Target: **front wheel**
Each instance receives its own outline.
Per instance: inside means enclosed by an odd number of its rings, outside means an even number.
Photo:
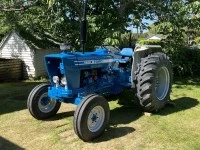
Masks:
[[[104,98],[101,96],[92,94],[84,98],[77,108],[74,115],[74,129],[76,133],[79,137],[81,139],[84,141],[89,141],[94,139],[100,136],[104,131],[107,125],[109,120],[110,112],[108,103],[105,98]]]
[[[172,67],[171,63],[166,55],[166,54],[159,52],[148,55],[147,57],[141,59],[141,63],[138,65],[139,67],[136,74],[136,94],[141,106],[145,111],[150,112],[157,111],[163,108],[166,104],[170,98],[170,94],[172,85]]]
[[[37,86],[30,92],[30,93],[28,97],[27,104],[28,109],[32,116],[37,119],[40,120],[48,118],[56,114],[60,107],[61,103],[59,101],[52,99],[49,97],[48,96],[48,87],[51,85],[47,84],[41,84]]]

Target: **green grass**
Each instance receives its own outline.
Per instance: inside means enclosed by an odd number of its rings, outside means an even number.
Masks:
[[[173,86],[171,97],[176,106],[175,107],[168,105],[160,112],[151,116],[144,116],[143,113],[135,104],[131,103],[133,93],[126,91],[120,95],[112,98],[108,98],[111,111],[110,125],[102,136],[92,142],[86,143],[80,140],[75,134],[73,130],[73,114],[75,110],[75,106],[68,104],[63,104],[57,115],[47,120],[39,121],[33,118],[29,113],[27,109],[26,102],[27,97],[32,88],[38,84],[34,82],[8,83],[0,84],[0,149],[9,149],[7,150],[16,149],[73,149],[121,149],[133,149],[137,150],[144,149],[164,149],[175,150],[179,149],[184,150],[193,150],[200,149],[200,104],[200,78],[196,78],[194,79],[183,79],[176,82]]]

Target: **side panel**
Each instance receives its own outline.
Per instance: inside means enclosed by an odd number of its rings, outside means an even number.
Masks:
[[[77,60],[77,58],[75,57],[70,57],[72,58],[64,59],[62,60],[64,65],[65,75],[67,79],[68,84],[68,88],[71,89],[75,89],[80,87],[80,70],[79,66],[76,66],[75,63]]]

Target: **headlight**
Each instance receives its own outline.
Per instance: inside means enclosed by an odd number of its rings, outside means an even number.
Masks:
[[[53,82],[55,83],[59,83],[59,77],[57,76],[53,76]]]
[[[62,76],[61,79],[61,84],[66,86],[67,85],[67,81],[65,76]]]

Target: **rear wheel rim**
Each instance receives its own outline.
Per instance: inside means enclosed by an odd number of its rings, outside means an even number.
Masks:
[[[164,66],[162,67],[158,70],[158,71],[156,75],[156,84],[155,86],[156,96],[160,101],[164,100],[168,93],[169,89],[170,81],[170,77],[168,69]]]
[[[50,112],[55,108],[56,104],[56,100],[49,98],[47,93],[43,93],[40,97],[39,99],[38,106],[40,111],[44,113],[49,113]]]
[[[87,122],[88,128],[91,132],[96,132],[101,129],[102,126],[104,122],[105,118],[105,112],[103,108],[104,107],[98,106],[95,107],[90,111]]]

